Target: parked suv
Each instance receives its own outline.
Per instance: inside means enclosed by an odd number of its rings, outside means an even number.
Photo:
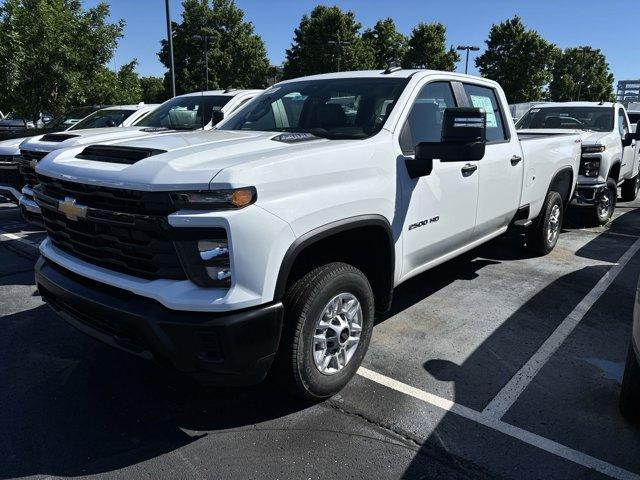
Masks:
[[[618,103],[571,102],[540,104],[529,110],[517,124],[517,129],[523,132],[582,131],[582,160],[575,201],[579,205],[589,208],[594,222],[606,224],[612,216],[616,206],[618,186],[621,186],[621,199],[626,202],[635,200],[640,188],[638,173],[640,160],[637,155],[636,142],[637,137],[636,128],[631,123],[623,105]]]
[[[374,312],[389,310],[394,286],[504,233],[513,224],[526,229],[528,249],[540,255],[550,252],[558,240],[565,206],[573,194],[581,156],[579,135],[517,135],[502,88],[491,80],[447,72],[390,69],[383,71],[341,72],[286,81],[271,87],[209,133],[174,133],[67,149],[42,160],[36,169],[40,183],[34,190],[48,233],[35,271],[41,297],[69,323],[104,342],[145,358],[154,358],[209,381],[230,384],[259,382],[270,369],[301,396],[313,399],[326,398],[341,389],[355,373],[365,354],[373,331]]]

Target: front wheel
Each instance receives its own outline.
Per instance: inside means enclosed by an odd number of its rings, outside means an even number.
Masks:
[[[617,187],[616,182],[612,179],[608,179],[605,188],[591,212],[593,218],[593,222],[599,225],[606,225],[612,217],[616,207],[617,197]]]
[[[276,372],[293,390],[295,394],[307,400],[321,400],[332,396],[342,389],[355,374],[363,359],[368,347],[374,325],[374,296],[370,285],[364,274],[353,266],[343,263],[331,263],[312,270],[289,288],[285,297],[285,324],[276,366],[280,371]]]
[[[621,200],[625,202],[629,202],[634,201],[637,197],[638,193],[640,189],[640,183],[638,175],[624,181],[621,188]]]
[[[625,369],[620,397],[620,410],[625,417],[636,424],[640,426],[640,366],[634,352],[633,345],[631,345],[628,354]]]
[[[532,227],[527,231],[527,237],[526,244],[528,249],[533,253],[537,255],[545,255],[552,251],[557,243],[562,225],[563,219],[563,203],[561,195],[557,192],[551,190],[547,195],[544,205],[538,218]]]

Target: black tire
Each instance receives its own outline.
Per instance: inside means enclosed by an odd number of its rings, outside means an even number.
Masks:
[[[604,225],[609,222],[615,210],[617,201],[617,187],[616,183],[613,179],[609,178],[606,183],[606,193],[608,201],[608,205],[606,209],[601,208],[599,203],[590,209],[590,223],[600,225]]]
[[[306,400],[317,401],[331,397],[343,388],[355,374],[367,350],[373,329],[374,321],[374,297],[370,284],[362,272],[351,265],[335,262],[316,268],[294,283],[288,290],[284,298],[285,312],[285,323],[278,353],[274,367],[274,375],[287,385],[296,395]],[[316,323],[327,305],[335,296],[345,292],[356,297],[360,304],[362,313],[362,328],[356,350],[342,369],[330,375],[323,374],[314,362],[314,336],[316,332]]]
[[[636,200],[638,193],[640,189],[640,182],[637,174],[632,178],[624,181],[621,187],[621,200],[625,202],[630,202]]]
[[[526,242],[527,249],[534,254],[542,256],[551,252],[557,243],[562,226],[564,216],[563,201],[561,196],[558,192],[550,191],[548,193],[541,211],[533,226],[527,231]],[[552,229],[554,233],[551,235]]]
[[[627,358],[620,397],[620,401],[619,405],[622,413],[628,420],[639,426],[640,426],[640,366],[634,352],[633,346],[630,346]]]

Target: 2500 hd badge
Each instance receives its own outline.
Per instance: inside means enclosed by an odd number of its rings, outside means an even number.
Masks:
[[[435,217],[411,224],[408,229],[410,231],[417,228],[433,223],[438,222],[440,217],[439,216],[435,216]]]

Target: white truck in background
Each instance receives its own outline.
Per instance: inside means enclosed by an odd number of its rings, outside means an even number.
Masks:
[[[559,237],[565,206],[573,195],[580,161],[580,135],[517,135],[502,88],[493,81],[457,73],[393,69],[382,71],[342,72],[278,82],[209,133],[176,133],[70,148],[53,153],[36,165],[39,183],[34,190],[48,234],[35,269],[40,296],[69,323],[106,343],[145,358],[153,358],[208,381],[230,384],[259,382],[272,368],[297,394],[309,399],[322,399],[337,393],[354,375],[365,354],[373,331],[374,312],[389,310],[394,286],[502,234],[514,224],[526,229],[527,248],[539,255],[552,251]]]
[[[200,129],[207,130],[242,105],[259,94],[262,90],[242,90],[228,89],[187,94],[178,96],[165,102],[161,105],[147,105],[110,107],[96,112],[72,127],[68,132],[35,136],[24,141],[19,145],[20,161],[20,171],[24,179],[24,185],[19,203],[24,218],[33,223],[40,224],[40,210],[33,197],[33,188],[37,183],[35,167],[38,161],[51,152],[66,148],[158,134],[173,130],[190,131]],[[121,127],[117,129],[109,128],[115,126]]]
[[[582,158],[575,202],[590,209],[593,221],[601,225],[607,223],[612,217],[617,201],[617,188],[621,186],[621,199],[626,202],[635,200],[640,188],[639,172],[640,162],[637,145],[638,133],[636,124],[632,124],[624,106],[618,103],[594,102],[542,103],[530,109],[516,125],[519,132],[534,134],[539,133],[546,134],[560,131],[581,132],[582,142]]]

